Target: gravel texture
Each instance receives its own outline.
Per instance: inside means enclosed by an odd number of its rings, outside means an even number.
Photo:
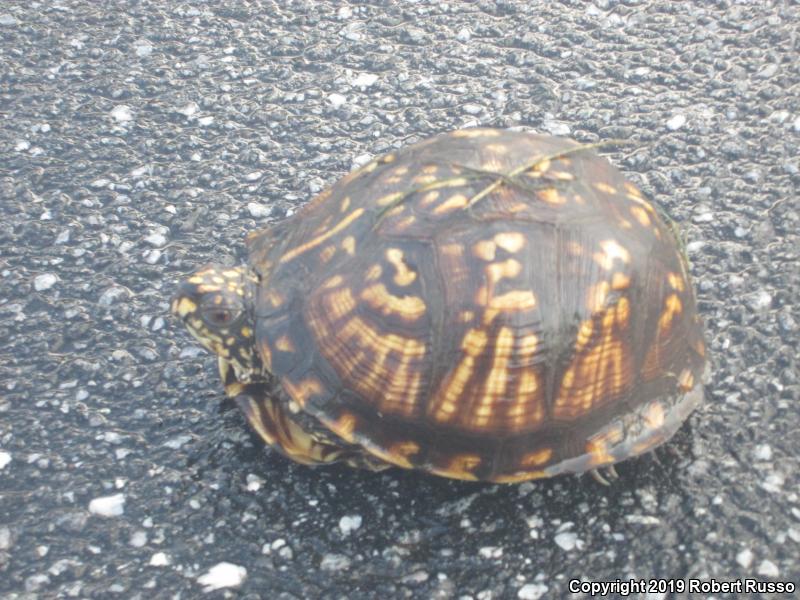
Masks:
[[[569,597],[569,579],[689,578],[727,580],[744,577],[800,583],[800,384],[798,380],[800,269],[800,9],[796,2],[468,2],[54,1],[4,1],[0,7],[0,487],[0,598],[406,598],[479,600]],[[396,470],[373,474],[337,467],[316,470],[294,465],[264,447],[223,399],[214,363],[168,315],[168,301],[180,276],[205,262],[241,262],[244,233],[288,216],[322,188],[373,156],[441,131],[477,124],[524,127],[587,141],[619,137],[636,143],[603,151],[675,218],[684,232],[714,364],[705,403],[666,448],[618,467],[622,479],[606,489],[585,476],[512,486],[463,484]]]

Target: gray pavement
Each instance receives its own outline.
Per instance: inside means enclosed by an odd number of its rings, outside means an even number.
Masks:
[[[800,386],[798,372],[800,273],[800,8],[796,2],[359,2],[4,1],[0,12],[0,598],[342,598],[532,599],[570,597],[569,581],[666,580],[730,581],[744,578],[800,584]],[[236,410],[224,402],[214,363],[168,315],[168,300],[180,276],[207,261],[241,262],[244,233],[286,217],[328,184],[375,155],[441,131],[477,125],[524,127],[587,141],[623,137],[636,143],[603,151],[677,221],[685,235],[714,364],[705,403],[667,447],[619,466],[620,480],[608,489],[583,476],[506,487],[460,483],[394,470],[375,475],[339,467],[315,470],[292,464],[262,446]],[[655,588],[649,598],[671,597]]]

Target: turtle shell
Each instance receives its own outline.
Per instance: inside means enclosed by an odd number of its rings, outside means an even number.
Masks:
[[[248,237],[250,265],[260,279],[255,301],[256,341],[260,358],[290,399],[291,411],[310,415],[346,444],[355,444],[387,463],[455,478],[510,482],[594,469],[645,452],[669,438],[701,400],[706,347],[685,260],[675,234],[637,188],[614,167],[591,150],[567,139],[494,129],[468,129],[438,136],[377,159],[340,180],[288,221]]]

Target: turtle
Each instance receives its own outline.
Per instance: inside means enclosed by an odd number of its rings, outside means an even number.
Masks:
[[[316,465],[340,462],[377,471],[394,466],[455,479],[510,483],[588,471],[604,482],[616,462],[648,452],[668,440],[702,400],[707,363],[702,320],[698,313],[684,248],[672,222],[592,146],[564,138],[516,130],[469,128],[440,134],[377,158],[334,183],[291,217],[246,236],[247,262],[241,266],[205,265],[181,283],[170,307],[205,348],[216,354],[225,390],[266,443],[300,464]]]

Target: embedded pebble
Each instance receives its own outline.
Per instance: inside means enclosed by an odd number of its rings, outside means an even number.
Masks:
[[[145,531],[139,530],[134,532],[131,536],[130,540],[130,544],[134,547],[140,548],[146,545],[147,541],[147,535]]]
[[[136,55],[141,58],[150,56],[153,50],[153,46],[145,42],[144,42],[135,46]]]
[[[737,552],[736,559],[737,563],[745,569],[749,569],[749,568],[752,563],[754,556],[751,550],[746,548],[738,553]]]
[[[202,126],[206,126],[211,125],[214,121],[214,117],[212,116],[204,116],[206,117],[202,117],[197,120],[198,124]]]
[[[361,73],[352,81],[352,85],[357,87],[364,88],[372,86],[378,79],[377,75],[369,73]]]
[[[675,115],[667,121],[666,125],[668,129],[673,130],[673,131],[681,128],[685,124],[687,119],[684,115]]]
[[[14,16],[7,13],[3,13],[5,14],[0,15],[0,25],[5,26],[14,26],[18,24],[18,20]]]
[[[758,574],[765,577],[777,578],[780,574],[778,567],[774,563],[770,561],[765,559],[759,565],[757,571]]]
[[[566,551],[570,551],[574,549],[581,549],[583,546],[583,542],[579,539],[575,533],[569,532],[564,532],[556,535],[554,539],[555,543],[561,548]]]
[[[342,533],[342,534],[346,536],[360,528],[362,524],[362,517],[359,515],[348,515],[342,517],[339,522],[339,527]]]
[[[130,107],[126,105],[118,105],[110,113],[113,118],[119,122],[127,122],[132,120],[133,116]]]
[[[760,444],[755,447],[753,452],[753,456],[756,460],[767,461],[772,460],[772,451],[771,447],[767,444]]]
[[[153,232],[145,237],[144,240],[147,243],[155,247],[160,247],[166,244],[167,240],[166,236],[160,232]]]
[[[0,529],[0,550],[9,550],[11,547],[13,542],[11,533],[10,529],[6,526],[2,526]]]
[[[125,495],[121,494],[115,494],[110,496],[94,498],[89,505],[89,512],[98,516],[109,517],[121,516],[124,512]]]
[[[150,566],[166,566],[170,564],[170,559],[166,553],[162,552],[158,552],[153,554],[149,562]]]
[[[325,571],[337,571],[349,568],[351,564],[351,560],[347,556],[339,554],[327,553],[323,557],[320,564],[320,568]]]
[[[55,274],[51,273],[46,273],[38,275],[34,279],[33,286],[36,291],[45,291],[51,288],[58,282],[58,278]]]
[[[0,451],[0,469],[2,469],[6,467],[11,461],[11,456],[8,452],[2,451]]]
[[[271,214],[271,210],[262,204],[251,202],[247,204],[247,209],[250,215],[255,218],[262,218],[267,217]]]
[[[251,182],[259,180],[263,175],[263,171],[254,171],[245,175],[245,180]]]
[[[533,583],[529,584],[526,584],[519,589],[517,596],[522,600],[538,600],[544,596],[549,590],[548,586],[542,583]]]
[[[200,576],[197,580],[200,585],[204,586],[204,592],[207,593],[218,589],[232,587],[237,587],[243,583],[247,576],[247,571],[245,567],[226,562],[220,562],[209,569],[208,572]]]
[[[176,111],[177,112],[187,117],[191,117],[198,112],[199,108],[198,104],[194,102],[191,102]]]
[[[337,93],[332,93],[327,98],[328,102],[332,105],[334,109],[338,109],[345,104],[347,100],[345,96]]]

